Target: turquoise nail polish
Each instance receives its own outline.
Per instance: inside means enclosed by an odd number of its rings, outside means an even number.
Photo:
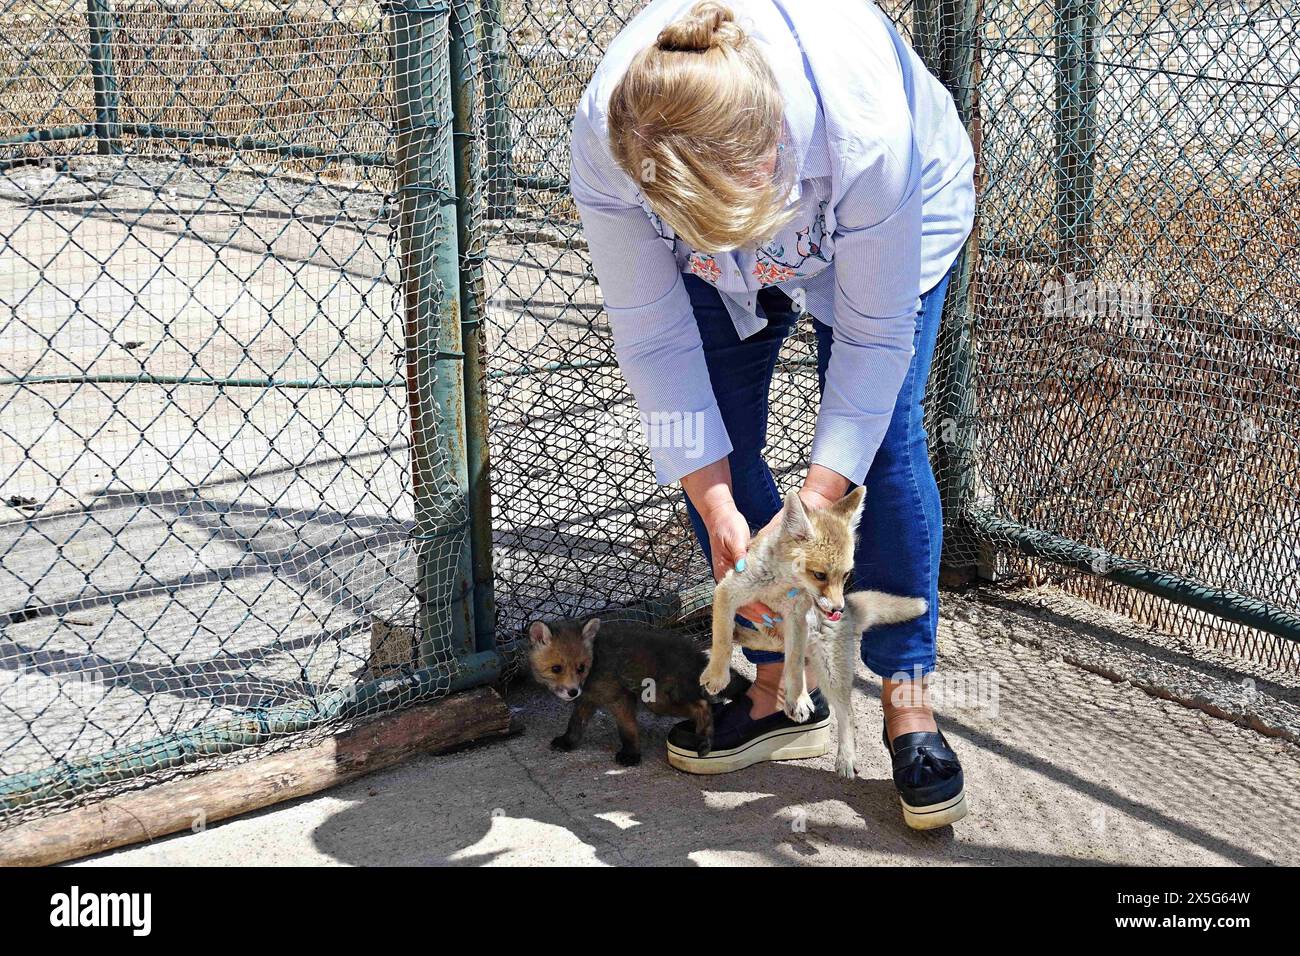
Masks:
[[[788,597],[793,597],[797,596],[799,592],[798,588],[792,588],[787,594]]]
[[[739,572],[743,572],[746,567],[746,559],[742,557],[742,558],[737,561],[735,565],[735,571]]]
[[[783,621],[783,617],[779,615],[775,617],[775,622],[779,623]]]
[[[775,622],[771,616],[765,614],[761,616],[764,623],[770,626],[774,624]]]

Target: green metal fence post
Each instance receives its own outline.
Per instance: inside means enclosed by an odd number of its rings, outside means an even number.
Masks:
[[[452,91],[448,34],[450,6],[445,0],[393,0],[389,5],[394,75],[401,282],[406,328],[407,386],[412,438],[412,481],[415,500],[420,610],[419,666],[432,667],[445,660],[446,648],[439,639],[447,635],[453,655],[467,658],[474,650],[471,552],[468,513],[469,483],[465,444],[465,401],[460,316],[460,285],[452,126]]]
[[[86,14],[89,33],[89,55],[92,74],[93,92],[96,117],[94,125],[98,154],[111,155],[122,153],[121,138],[122,133],[119,115],[119,93],[113,60],[113,35],[115,24],[110,0],[87,0]]]
[[[913,48],[930,70],[934,74],[942,80],[943,64],[943,36],[944,4],[949,0],[912,0],[912,18],[911,41]]]
[[[934,449],[936,475],[945,517],[945,542],[943,562],[946,575],[969,580],[989,558],[963,518],[972,498],[974,429],[977,419],[974,389],[974,287],[980,232],[978,214],[966,246],[955,264],[945,301],[930,391],[937,409]],[[913,8],[913,47],[953,96],[955,105],[969,133],[975,151],[977,187],[979,182],[981,137],[978,100],[980,74],[979,31],[983,0],[917,0]]]
[[[1058,247],[1058,263],[1061,270],[1079,280],[1090,275],[1095,192],[1095,124],[1094,109],[1097,87],[1094,41],[1097,14],[1096,0],[1056,0],[1055,53],[1056,75],[1056,169],[1057,182],[1054,215]]]
[[[508,35],[502,17],[500,0],[481,0],[481,14],[483,45],[486,64],[483,100],[484,117],[487,125],[486,188],[486,217],[494,219],[510,218],[515,215],[515,178],[513,169],[507,73],[509,56]]]
[[[460,245],[460,286],[466,418],[466,447],[470,497],[469,504],[473,575],[473,603],[476,650],[489,651],[495,646],[495,609],[492,555],[492,508],[489,459],[487,385],[483,328],[485,301],[483,262],[486,252],[482,220],[483,178],[475,110],[481,106],[479,83],[485,52],[485,24],[478,12],[478,0],[454,0],[450,30],[450,63],[453,88],[453,120],[458,230]],[[490,74],[485,83],[492,87]]]

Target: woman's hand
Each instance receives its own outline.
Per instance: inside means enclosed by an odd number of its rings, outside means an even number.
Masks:
[[[839,501],[848,493],[851,484],[850,480],[822,465],[814,463],[810,466],[800,493],[801,498],[808,507],[821,508]]]
[[[818,464],[811,464],[804,484],[799,492],[799,496],[804,505],[811,509],[825,508],[840,500],[847,493],[850,483],[848,479]],[[759,534],[767,533],[779,525],[782,513],[778,512]]]
[[[683,487],[708,531],[714,578],[719,581],[731,570],[744,574],[746,556],[751,536],[747,522],[737,509],[731,493],[731,482],[728,460],[723,458],[681,478]],[[740,615],[753,623],[770,626],[780,620],[768,606],[759,602],[753,602],[738,609]]]
[[[705,520],[709,535],[715,580],[719,580],[734,568],[737,573],[744,574],[748,547],[751,539],[748,522],[733,505],[729,509],[723,508]],[[762,602],[752,602],[739,608],[737,614],[757,625],[771,626],[782,619],[769,607]]]
[[[734,568],[743,574],[750,537],[748,523],[733,504],[730,508],[721,507],[704,519],[709,537],[713,574],[717,582]]]

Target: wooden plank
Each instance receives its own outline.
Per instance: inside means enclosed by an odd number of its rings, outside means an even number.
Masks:
[[[99,853],[230,818],[288,800],[306,796],[400,762],[416,754],[440,751],[509,731],[510,711],[491,688],[479,688],[368,722],[310,747],[269,756],[255,761],[149,787],[0,832],[0,866],[48,865]]]

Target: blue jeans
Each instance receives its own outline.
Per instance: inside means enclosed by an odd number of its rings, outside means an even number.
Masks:
[[[935,667],[938,608],[938,575],[943,532],[939,492],[930,462],[922,407],[948,283],[947,276],[922,296],[915,327],[914,357],[903,382],[887,432],[864,481],[867,489],[852,579],[852,589],[876,589],[902,595],[927,597],[929,612],[916,620],[874,629],[862,637],[862,660],[871,671],[883,677],[925,675]],[[781,507],[782,500],[763,454],[766,445],[769,387],[781,345],[799,318],[788,295],[774,288],[761,290],[757,299],[767,326],[746,340],[740,340],[717,290],[690,273],[684,279],[700,332],[712,387],[733,446],[729,459],[735,504],[754,532],[764,526]],[[819,388],[823,388],[832,346],[832,329],[815,319]],[[711,561],[708,536],[698,513],[687,499],[688,514],[706,557]],[[747,658],[756,663],[782,661],[782,654],[744,649]]]

